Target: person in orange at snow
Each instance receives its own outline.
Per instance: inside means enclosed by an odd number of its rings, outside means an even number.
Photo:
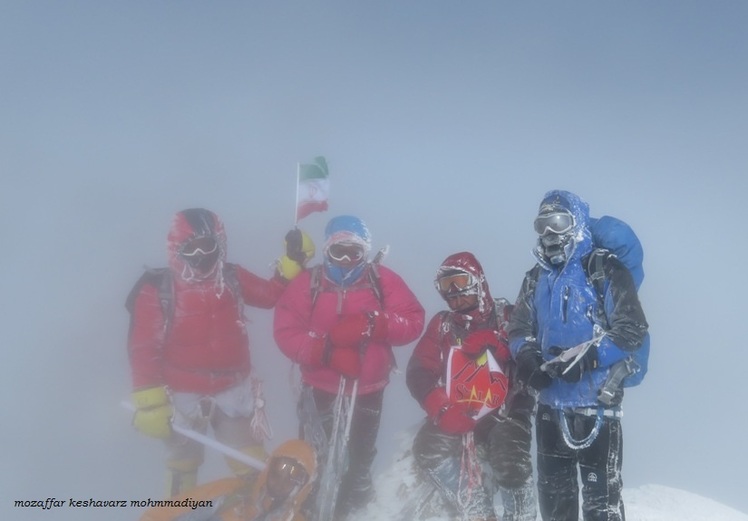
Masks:
[[[414,439],[413,450],[416,467],[435,484],[451,513],[472,520],[496,521],[493,501],[494,491],[489,476],[498,484],[504,506],[503,521],[535,521],[536,510],[531,458],[531,418],[535,399],[513,381],[513,365],[504,329],[512,307],[505,299],[493,300],[481,265],[471,252],[458,252],[447,257],[436,271],[435,287],[450,309],[434,314],[408,362],[406,382],[412,395],[426,411],[427,418]],[[482,446],[493,475],[484,477],[470,473],[465,465],[475,454],[472,443]],[[492,369],[489,354],[497,364]]]
[[[226,478],[206,484],[174,498],[175,506],[154,507],[146,511],[139,521],[178,521],[188,516],[191,521],[307,521],[306,500],[312,490],[316,476],[317,463],[314,451],[308,443],[295,439],[284,442],[271,455],[266,466],[255,480],[250,482],[241,478]]]
[[[226,260],[227,241],[223,223],[215,213],[202,208],[192,208],[178,212],[172,222],[167,241],[169,268],[147,271],[131,291],[127,305],[131,312],[128,347],[133,383],[132,401],[135,407],[133,425],[144,434],[165,440],[167,451],[167,496],[173,496],[194,487],[197,482],[197,472],[203,460],[203,446],[173,431],[170,422],[204,433],[210,425],[218,441],[260,460],[266,457],[262,436],[253,425],[255,398],[249,376],[252,368],[243,304],[263,308],[272,308],[286,288],[288,280],[297,275],[314,252],[313,241],[297,229],[288,233],[286,239],[286,254],[278,261],[276,274],[268,281]],[[229,458],[227,462],[235,474],[248,477],[256,473],[255,469]]]
[[[375,455],[384,391],[394,364],[392,346],[405,345],[417,339],[423,328],[425,311],[405,282],[392,270],[368,259],[371,249],[371,236],[365,223],[357,217],[345,215],[332,218],[325,227],[324,264],[307,269],[291,282],[275,308],[274,333],[276,343],[286,356],[300,365],[303,386],[299,412],[302,431],[316,419],[321,420],[329,440],[333,421],[332,406],[342,381],[347,382],[346,393],[352,393],[352,381],[359,380],[348,445],[349,463],[347,471],[342,477],[334,519],[355,519],[355,512],[374,498],[371,468]],[[318,453],[326,453],[327,446],[315,447]],[[313,411],[308,411],[304,404],[311,402]]]

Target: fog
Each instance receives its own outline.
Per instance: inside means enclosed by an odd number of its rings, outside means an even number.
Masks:
[[[335,214],[353,213],[368,222],[376,248],[391,245],[385,263],[404,277],[431,316],[443,306],[431,283],[436,269],[447,254],[470,249],[483,263],[494,295],[515,299],[525,271],[532,267],[533,217],[543,193],[554,187],[574,191],[590,203],[592,215],[614,214],[633,225],[645,246],[645,279],[640,296],[652,330],[651,370],[642,386],[629,390],[624,403],[625,487],[660,484],[694,492],[746,512],[745,371],[748,361],[744,328],[747,244],[742,222],[748,185],[748,4],[740,1],[516,2],[483,1],[363,2],[31,1],[0,4],[0,214],[3,224],[0,288],[2,313],[0,514],[3,519],[136,520],[139,509],[25,509],[13,507],[15,499],[158,499],[164,491],[161,443],[136,433],[120,403],[130,393],[125,297],[145,266],[166,265],[165,235],[174,212],[199,205],[216,211],[226,223],[230,259],[267,278],[293,222],[296,164],[323,154],[330,168],[331,208],[299,223],[321,245],[324,223]],[[289,364],[271,340],[272,311],[248,309],[254,361],[265,386],[274,435],[270,448],[297,434]],[[376,469],[385,469],[395,455],[394,435],[413,426],[423,413],[405,388],[404,374],[394,374],[386,393]],[[200,479],[205,481],[228,473],[219,456],[210,455]],[[395,349],[402,370],[412,350],[412,345]]]

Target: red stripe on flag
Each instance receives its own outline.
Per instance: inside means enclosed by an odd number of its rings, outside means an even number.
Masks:
[[[320,212],[328,210],[328,205],[327,201],[301,201],[297,209],[297,221],[305,217],[314,212]]]

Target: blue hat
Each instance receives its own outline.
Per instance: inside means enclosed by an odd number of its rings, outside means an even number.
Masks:
[[[325,229],[325,243],[323,249],[325,270],[327,277],[338,285],[347,286],[359,279],[367,263],[367,255],[371,250],[371,235],[365,223],[358,217],[347,215],[333,217],[328,223]],[[333,264],[327,255],[328,247],[338,243],[349,243],[362,245],[365,253],[360,262],[352,267],[344,267]]]
[[[349,242],[363,245],[367,254],[371,249],[371,235],[365,223],[358,217],[347,215],[343,215],[332,218],[328,223],[325,229],[325,240],[324,251],[332,244],[342,242]]]

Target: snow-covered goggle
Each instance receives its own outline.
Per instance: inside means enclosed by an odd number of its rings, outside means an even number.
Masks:
[[[204,236],[193,239],[184,244],[180,250],[180,255],[187,257],[194,257],[198,255],[208,255],[215,252],[218,246],[217,242],[214,237]]]
[[[334,243],[328,247],[327,254],[330,259],[337,262],[358,262],[364,257],[365,253],[362,245],[354,243]]]
[[[534,228],[540,237],[549,233],[556,234],[563,234],[569,232],[574,226],[574,217],[569,212],[562,211],[552,213],[542,214],[537,217],[534,222]]]
[[[467,272],[458,272],[456,273],[447,274],[436,279],[435,284],[438,291],[445,297],[469,294],[473,293],[477,290],[478,282],[476,278],[471,274]]]

